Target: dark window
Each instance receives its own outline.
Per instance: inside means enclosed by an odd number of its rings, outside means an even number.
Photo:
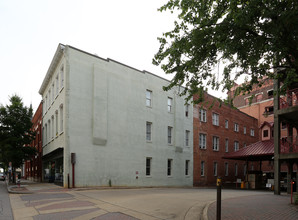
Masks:
[[[272,97],[273,95],[273,90],[270,90],[266,93],[268,93],[268,98]]]
[[[167,174],[169,176],[171,176],[172,160],[173,159],[168,159],[168,163]]]
[[[151,174],[151,158],[146,158],[146,176],[150,176]]]
[[[268,137],[268,130],[263,130],[263,137]]]

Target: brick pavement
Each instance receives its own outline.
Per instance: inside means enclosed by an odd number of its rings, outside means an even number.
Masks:
[[[221,219],[224,220],[249,220],[253,219],[272,220],[279,220],[283,219],[292,220],[298,220],[298,205],[292,205],[290,199],[290,195],[268,195],[259,195],[239,197],[235,198],[227,199],[222,200]],[[208,220],[212,220],[216,219],[216,201],[209,206],[208,211]]]

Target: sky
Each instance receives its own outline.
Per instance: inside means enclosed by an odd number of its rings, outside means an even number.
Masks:
[[[32,105],[35,111],[41,100],[41,96],[38,92],[59,43],[72,46],[103,58],[109,58],[140,70],[146,70],[167,79],[171,79],[173,75],[165,75],[160,68],[152,64],[152,59],[159,48],[157,37],[161,37],[162,33],[172,30],[176,15],[168,12],[160,12],[156,10],[168,1],[166,0],[93,0],[0,0],[0,93],[0,104],[5,105],[9,103],[9,97],[15,94],[20,96],[26,106]],[[211,92],[211,94],[220,97],[225,97],[220,92]]]

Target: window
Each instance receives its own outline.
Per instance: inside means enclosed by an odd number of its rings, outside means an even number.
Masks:
[[[170,176],[171,176],[171,175],[172,171],[171,173],[172,169],[172,159],[168,159],[167,166],[167,175]]]
[[[254,129],[251,129],[250,131],[250,135],[253,136],[254,136]]]
[[[50,89],[48,94],[49,98],[49,107],[50,107],[52,102],[51,99],[51,91]]]
[[[190,131],[186,130],[185,133],[185,146],[189,146],[189,137]]]
[[[228,128],[228,120],[225,120],[225,128],[229,129]]]
[[[268,92],[267,90],[268,98],[271,98],[272,97],[274,93],[273,90],[269,90]]]
[[[243,133],[246,134],[246,127],[243,128]]]
[[[169,126],[168,127],[168,144],[172,144],[172,130],[173,128]]]
[[[226,161],[225,166],[225,176],[228,176],[228,163]]]
[[[185,162],[185,175],[188,176],[189,174],[189,162],[191,161],[187,160]]]
[[[45,134],[44,132],[45,136],[44,138],[45,142],[44,145],[48,144],[47,143],[47,131],[48,133],[47,128],[47,122],[45,125]]]
[[[247,98],[249,97],[245,98],[245,105],[249,105],[249,98]]]
[[[219,114],[215,113],[212,113],[212,121],[213,125],[219,126]]]
[[[152,107],[152,91],[148,90],[146,90],[146,106],[148,107]]]
[[[234,125],[234,130],[235,132],[239,132],[239,126],[236,122]]]
[[[48,120],[48,142],[50,142],[51,138],[51,120]]]
[[[205,162],[203,161],[201,161],[201,176],[204,176],[205,164]]]
[[[202,149],[206,149],[206,134],[204,134],[200,133],[199,136],[199,148]]]
[[[217,162],[214,162],[213,171],[214,176],[217,176]]]
[[[236,141],[234,143],[234,150],[235,152],[239,150],[239,143],[240,142]]]
[[[151,174],[151,162],[152,158],[146,158],[146,176],[150,176]]]
[[[64,86],[64,66],[62,65],[60,69],[60,88],[62,89]]]
[[[59,76],[57,73],[56,80],[56,97],[58,95],[59,89]]]
[[[239,164],[235,163],[235,176],[238,176],[238,165]]]
[[[265,110],[263,114],[265,117],[270,115],[274,114],[274,106],[269,106],[265,107]]]
[[[54,82],[52,85],[52,102],[54,102],[54,94],[55,96],[54,89]]]
[[[45,99],[45,108],[47,112],[48,106],[48,96],[46,96]]]
[[[52,117],[52,135],[51,137],[53,140],[54,136],[54,132],[55,134],[54,128],[55,130],[54,121],[54,114]]]
[[[256,97],[256,101],[258,102],[262,101],[263,95],[261,94],[257,94]]]
[[[152,123],[150,122],[146,122],[146,141],[152,141]]]
[[[207,120],[206,115],[206,110],[204,109],[200,109],[199,112],[200,116],[198,117],[200,117],[200,121],[202,122],[206,122],[207,121],[206,118]]]
[[[215,151],[219,151],[219,137],[213,136],[213,150]]]
[[[64,131],[63,130],[63,105],[61,105],[60,108],[60,132]]]
[[[168,112],[172,112],[172,101],[173,99],[169,97],[168,98]]]
[[[186,104],[185,107],[185,117],[188,117],[189,115],[189,104]]]
[[[55,132],[57,137],[58,133],[58,111],[55,112],[55,116],[56,122],[55,121],[56,128]]]
[[[46,145],[45,144],[45,127],[42,127],[42,146]]]
[[[228,147],[229,143],[228,139],[225,139],[225,152],[228,152],[228,149],[229,145]]]
[[[263,137],[268,137],[268,130],[263,130]]]

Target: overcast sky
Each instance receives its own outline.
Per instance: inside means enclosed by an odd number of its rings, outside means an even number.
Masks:
[[[96,54],[103,58],[110,58],[140,70],[145,70],[168,79],[172,77],[164,74],[161,69],[152,64],[152,59],[159,47],[157,39],[164,32],[172,30],[175,15],[165,12],[161,13],[156,10],[168,0],[52,0],[0,0],[0,62],[1,66],[0,93],[0,104],[7,105],[9,96],[16,94],[22,97],[24,102],[28,107],[31,102],[35,111],[42,99],[38,92],[56,50],[59,43],[70,45],[87,52]]]

